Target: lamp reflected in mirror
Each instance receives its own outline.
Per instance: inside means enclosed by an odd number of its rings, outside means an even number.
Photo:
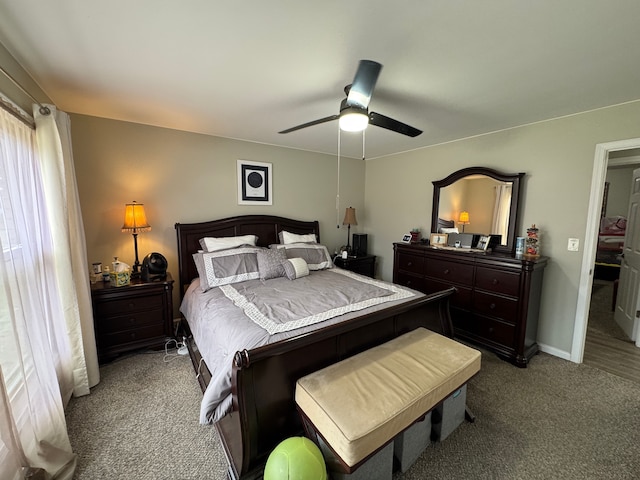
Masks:
[[[464,233],[465,225],[468,225],[470,222],[469,212],[465,211],[461,211],[459,215],[458,223],[462,226],[462,233]]]

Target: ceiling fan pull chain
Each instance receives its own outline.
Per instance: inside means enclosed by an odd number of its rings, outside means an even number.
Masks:
[[[362,159],[364,162],[365,158],[365,130],[363,130],[362,133]]]
[[[337,157],[337,183],[336,206],[336,223],[338,230],[340,227],[340,200],[339,202],[340,194],[340,145],[341,141],[340,134],[340,129],[338,126]]]

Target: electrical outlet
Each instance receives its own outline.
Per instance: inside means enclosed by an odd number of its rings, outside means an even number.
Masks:
[[[579,251],[579,239],[575,238],[569,238],[568,241],[568,248],[567,246],[568,251]]]

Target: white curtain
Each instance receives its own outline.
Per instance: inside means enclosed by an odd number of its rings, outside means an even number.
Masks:
[[[0,109],[0,245],[3,255],[0,265],[0,366],[4,375],[0,410],[15,432],[20,449],[11,448],[4,440],[0,445],[0,459],[9,458],[13,460],[0,462],[0,478],[16,478],[15,465],[43,468],[54,479],[71,480],[75,468],[76,458],[72,451],[66,429],[64,406],[72,392],[77,395],[90,392],[88,388],[99,381],[95,350],[89,294],[89,284],[82,225],[71,219],[78,214],[77,196],[68,140],[68,117],[52,108],[52,113],[47,120],[37,119],[39,134]],[[59,131],[55,119],[62,120],[66,127]]]
[[[71,350],[71,363],[68,369],[73,375],[71,385],[61,385],[63,399],[66,405],[72,392],[75,396],[89,394],[89,388],[99,383],[99,372],[95,340],[86,245],[72,154],[69,116],[49,104],[50,114],[44,115],[34,105],[34,118],[36,126],[36,138],[42,173],[44,192],[48,207],[47,211],[54,247],[53,261],[66,324]]]
[[[509,184],[502,184],[494,187],[495,189],[495,200],[492,224],[492,233],[502,235],[502,244],[506,241],[508,230],[508,226],[510,210],[510,206],[512,193],[512,186]]]

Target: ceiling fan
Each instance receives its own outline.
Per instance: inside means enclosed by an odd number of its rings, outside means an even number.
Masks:
[[[347,97],[341,101],[339,114],[326,117],[296,126],[279,132],[280,134],[284,134],[337,119],[341,130],[355,132],[364,130],[370,124],[412,137],[419,136],[423,132],[411,126],[376,112],[369,112],[368,108],[376,82],[382,67],[380,63],[369,60],[361,60],[352,84],[345,86],[344,90]]]

